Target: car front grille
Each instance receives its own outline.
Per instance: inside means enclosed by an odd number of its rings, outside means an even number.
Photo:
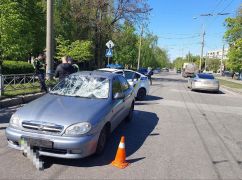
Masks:
[[[63,126],[54,124],[46,123],[42,122],[28,121],[23,121],[22,123],[22,127],[29,130],[36,132],[48,133],[53,134],[60,134],[63,130]]]

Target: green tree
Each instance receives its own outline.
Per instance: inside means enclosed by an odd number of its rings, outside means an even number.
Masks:
[[[135,33],[135,28],[127,22],[121,27],[121,28],[120,32],[118,32],[113,35],[113,39],[115,44],[114,53],[114,58],[113,56],[114,61],[120,63],[124,65],[128,65],[132,67],[136,66],[137,62],[138,49],[137,47],[138,41],[138,37]]]
[[[227,30],[224,37],[229,44],[228,59],[226,63],[226,66],[230,69],[234,71],[242,71],[242,7],[240,7],[237,16],[234,18],[227,18],[225,22],[226,22],[226,26]]]
[[[81,40],[83,41],[77,40],[73,42],[66,40],[61,36],[57,37],[59,38],[56,38],[57,43],[56,52],[57,50],[56,57],[56,58],[60,60],[62,56],[69,56],[73,58],[75,60],[79,62],[87,61],[92,59],[93,55],[93,51],[92,42],[87,40]]]
[[[207,69],[211,71],[216,72],[219,70],[221,61],[220,59],[207,59]]]
[[[188,61],[187,60],[182,58],[183,57],[178,57],[173,61],[173,65],[177,70],[178,68],[182,69],[184,63]]]
[[[0,31],[1,37],[1,54],[4,59],[13,59],[18,60],[23,59],[27,57],[29,53],[36,53],[44,49],[45,40],[44,36],[45,30],[45,22],[44,18],[45,18],[42,6],[41,0],[35,0],[31,1],[27,0],[18,0],[14,1],[10,0],[1,0],[0,6],[1,20],[0,18],[1,33]]]

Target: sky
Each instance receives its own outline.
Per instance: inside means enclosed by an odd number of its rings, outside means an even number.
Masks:
[[[222,49],[223,44],[225,43],[225,48],[227,45],[223,38],[224,32],[226,31],[226,27],[224,25],[225,19],[228,17],[235,17],[237,11],[239,6],[242,5],[242,0],[148,0],[150,5],[153,9],[150,14],[150,19],[148,25],[149,31],[158,36],[158,46],[167,50],[171,61],[177,57],[181,57],[186,55],[189,51],[194,55],[201,55],[201,35],[204,28],[205,32],[205,36],[204,55],[205,55],[207,51],[214,50]],[[218,16],[217,13],[231,13],[228,15]],[[203,14],[209,14],[207,13],[215,14],[212,16],[200,16]]]

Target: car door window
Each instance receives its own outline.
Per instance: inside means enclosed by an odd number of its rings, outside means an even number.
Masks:
[[[121,83],[122,90],[124,91],[128,90],[130,86],[129,85],[129,84],[125,78],[121,76],[118,77]]]
[[[134,79],[139,80],[141,76],[137,73],[135,73],[134,78]]]
[[[119,71],[115,72],[115,74],[118,74],[123,75],[123,71]]]
[[[134,77],[135,73],[130,71],[124,71],[125,78],[128,80],[132,80]]]
[[[113,80],[112,87],[112,93],[113,95],[117,93],[121,93],[122,91],[122,86],[120,80],[118,78],[114,78]]]

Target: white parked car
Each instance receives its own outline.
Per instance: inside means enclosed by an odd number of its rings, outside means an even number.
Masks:
[[[136,99],[141,100],[143,100],[149,92],[150,86],[149,80],[148,77],[138,72],[126,69],[116,69],[108,68],[104,68],[102,69],[98,69],[98,71],[102,71],[119,74],[123,75],[126,78],[130,85],[134,87],[135,95]]]

